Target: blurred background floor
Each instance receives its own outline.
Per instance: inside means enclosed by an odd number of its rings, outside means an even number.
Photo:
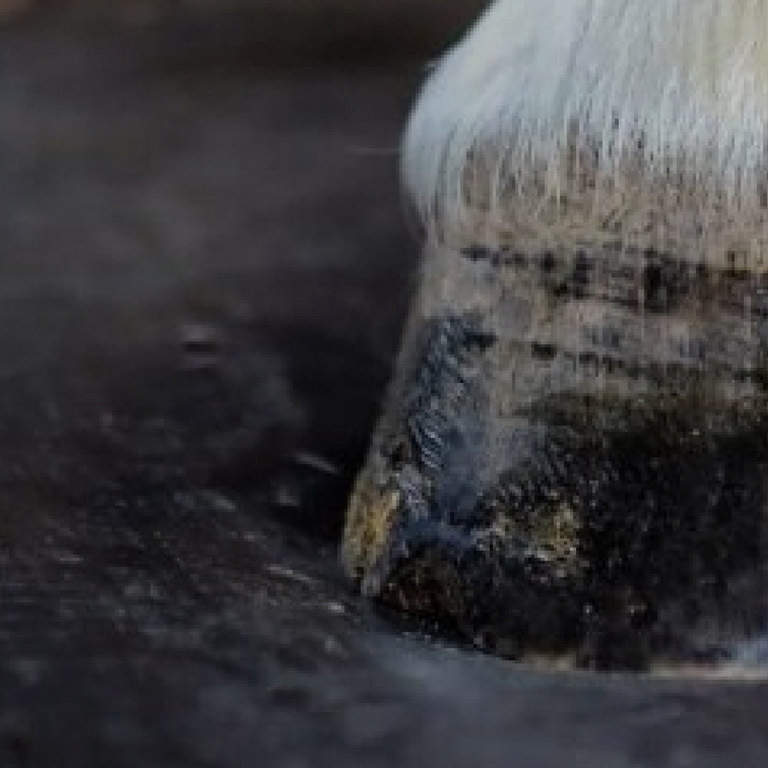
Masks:
[[[647,681],[538,673],[396,633],[353,596],[337,570],[336,545],[349,483],[362,456],[388,375],[414,275],[418,244],[405,226],[396,181],[398,135],[425,61],[447,42],[479,3],[395,2],[226,4],[167,2],[159,9],[141,2],[60,9],[61,2],[4,2],[0,42],[0,695],[0,767],[330,766],[648,766],[763,766],[768,749],[768,688],[763,684]]]

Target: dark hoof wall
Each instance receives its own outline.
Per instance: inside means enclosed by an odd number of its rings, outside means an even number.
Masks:
[[[760,636],[768,625],[768,396],[756,375],[744,379],[744,346],[735,360],[725,355],[718,330],[686,350],[696,354],[669,362],[680,344],[667,336],[713,293],[710,322],[724,324],[732,310],[736,276],[701,277],[683,291],[677,269],[673,304],[655,307],[652,321],[628,303],[611,304],[604,296],[622,296],[589,278],[583,254],[573,257],[573,270],[584,279],[554,280],[551,266],[531,277],[531,260],[487,258],[482,253],[442,267],[442,281],[458,279],[457,295],[486,296],[490,273],[510,288],[483,308],[449,313],[414,315],[387,408],[351,503],[343,549],[345,564],[370,596],[500,655],[566,657],[582,667],[646,669],[657,664],[712,664],[731,655],[737,641]],[[767,347],[762,335],[752,335],[751,360],[760,360]],[[637,341],[651,323],[658,333],[645,347]],[[582,318],[583,329],[573,328],[573,317]],[[580,288],[563,294],[562,284]]]

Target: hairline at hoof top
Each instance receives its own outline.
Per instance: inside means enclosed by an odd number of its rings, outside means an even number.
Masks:
[[[742,643],[766,633],[768,621],[768,269],[768,213],[764,183],[768,129],[768,62],[768,2],[733,0],[727,13],[713,0],[571,0],[559,4],[531,0],[500,0],[435,70],[412,114],[403,142],[403,182],[425,225],[426,245],[421,278],[385,407],[351,499],[342,548],[342,560],[365,594],[459,635],[482,648],[518,658],[548,654],[603,669],[730,661]]]

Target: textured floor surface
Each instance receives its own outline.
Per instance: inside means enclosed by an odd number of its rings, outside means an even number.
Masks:
[[[360,460],[397,343],[416,247],[404,230],[396,189],[394,149],[418,68],[412,66],[272,67],[227,45],[226,28],[209,37],[182,25],[125,32],[77,29],[52,23],[0,31],[0,750],[2,768],[203,767],[208,768],[422,766],[554,768],[744,768],[764,766],[768,749],[767,685],[542,674],[399,634],[353,597],[337,571],[335,542],[351,473]]]

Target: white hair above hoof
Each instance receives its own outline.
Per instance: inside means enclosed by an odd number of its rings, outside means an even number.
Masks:
[[[768,134],[768,1],[758,0],[497,0],[465,38],[436,65],[410,118],[403,143],[402,174],[406,191],[429,232],[441,239],[478,224],[501,230],[542,217],[551,226],[574,193],[582,199],[578,217],[592,214],[598,220],[623,204],[633,204],[649,195],[717,211],[719,220],[736,216],[754,221],[765,209]]]

